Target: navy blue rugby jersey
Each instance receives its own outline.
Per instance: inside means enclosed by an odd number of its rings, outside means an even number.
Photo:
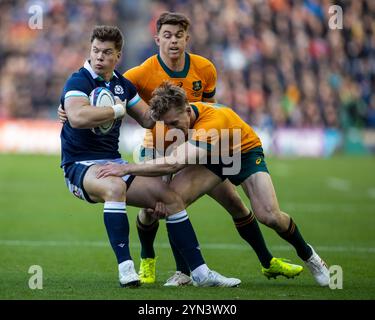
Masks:
[[[120,158],[120,154],[118,151],[119,135],[120,133],[121,119],[118,119],[109,133],[105,135],[97,135],[90,129],[82,129],[72,128],[68,121],[64,123],[61,133],[61,166],[77,161]],[[141,100],[134,85],[115,70],[110,81],[106,82],[94,72],[88,60],[83,67],[77,72],[71,75],[65,84],[61,98],[61,102],[63,109],[65,100],[70,97],[77,96],[89,97],[91,91],[97,87],[105,87],[122,100],[127,102],[126,106],[128,109],[136,105]]]

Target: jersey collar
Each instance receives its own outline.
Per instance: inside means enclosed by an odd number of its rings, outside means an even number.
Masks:
[[[86,60],[84,64],[84,68],[89,72],[93,79],[98,79],[100,81],[104,81],[104,79],[99,75],[94,72],[92,68],[89,60]],[[113,74],[111,79],[111,81],[113,77],[119,78],[113,70]]]
[[[190,65],[190,56],[189,54],[185,52],[185,64],[183,70],[178,72],[172,70],[164,63],[159,54],[157,54],[157,58],[159,63],[164,70],[168,75],[171,78],[185,78],[187,75],[189,71]]]
[[[197,107],[198,106],[193,105],[195,104],[190,104],[191,107],[195,114],[197,120],[199,116],[199,111]]]

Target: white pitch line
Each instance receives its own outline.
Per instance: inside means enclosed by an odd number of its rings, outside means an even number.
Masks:
[[[368,189],[368,194],[370,197],[375,199],[375,188],[372,188]]]
[[[310,203],[281,202],[280,205],[281,209],[292,212],[296,212],[303,211],[301,212],[322,213],[335,213],[333,214],[342,213],[352,213],[358,211],[359,207],[361,207],[361,210],[371,211],[372,212],[374,208],[373,204],[369,203],[353,204],[354,203],[343,202],[334,204],[334,203],[323,203],[318,202]]]
[[[109,248],[110,246],[109,242],[101,241],[71,241],[63,240],[59,241],[53,240],[0,240],[0,246],[8,246],[31,247],[100,247],[100,248],[104,247]],[[316,250],[326,252],[334,252],[375,253],[375,247],[366,247],[344,246],[316,246]],[[205,250],[228,250],[245,251],[249,250],[249,247],[245,245],[225,243],[213,243],[209,244],[202,244],[200,247]],[[290,251],[294,250],[292,246],[284,245],[277,246],[271,246],[270,249],[277,251]],[[170,248],[169,243],[155,243],[155,248]],[[129,247],[139,248],[140,244],[134,243]]]
[[[327,179],[327,183],[330,188],[340,191],[350,191],[351,187],[349,181],[347,181],[347,180],[335,177],[328,177]]]
[[[373,213],[374,209],[374,205],[371,200],[367,203],[360,203],[342,202],[338,203],[322,202],[298,202],[280,201],[280,205],[281,209],[291,213],[298,212],[325,213],[323,214],[331,213],[335,214],[340,213],[354,213],[359,210]],[[8,217],[10,212],[2,211],[0,213],[0,217]],[[375,187],[372,192],[374,192],[373,196],[375,199]],[[225,214],[224,208],[223,210],[223,214]]]

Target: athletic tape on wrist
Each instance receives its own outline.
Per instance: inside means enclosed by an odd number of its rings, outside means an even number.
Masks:
[[[114,119],[120,118],[120,117],[124,116],[125,112],[125,107],[121,104],[116,104],[112,106],[111,106],[114,111]]]

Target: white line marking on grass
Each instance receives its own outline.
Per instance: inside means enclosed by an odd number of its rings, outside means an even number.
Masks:
[[[341,201],[337,203],[329,202],[321,202],[317,200],[316,202],[298,202],[280,201],[281,210],[290,211],[290,213],[297,212],[325,213],[324,214],[330,213],[334,214],[341,213],[354,213],[359,211],[363,212],[364,211],[371,213],[374,211],[374,205],[371,200],[364,203],[359,201],[355,202],[345,202]],[[9,211],[0,211],[0,217],[9,217]],[[63,213],[59,212],[58,215],[63,215]],[[348,198],[343,198],[346,200]],[[373,192],[375,192],[375,188]],[[374,197],[375,199],[375,193]]]
[[[327,179],[327,185],[331,188],[340,191],[349,191],[351,188],[349,181],[347,181],[347,180],[335,177],[330,177],[328,178]]]
[[[335,214],[340,213],[353,213],[359,210],[372,212],[374,208],[373,204],[369,203],[358,203],[358,204],[346,202],[335,203],[321,202],[305,202],[301,203],[293,202],[281,202],[280,205],[281,209],[292,212],[301,212],[324,213],[331,213]]]
[[[375,188],[372,188],[368,189],[368,194],[371,198],[375,198]]]
[[[101,241],[75,241],[63,240],[59,241],[55,240],[0,240],[0,246],[9,246],[32,247],[97,247],[101,248],[103,247],[110,248],[109,242]],[[315,246],[316,250],[326,252],[344,252],[375,253],[375,247],[366,247],[344,246]],[[215,250],[229,250],[244,251],[251,250],[247,245],[224,243],[208,243],[200,245],[202,249]],[[294,251],[293,247],[288,245],[280,245],[278,246],[271,246],[270,249],[277,251]],[[170,243],[155,243],[155,248],[170,248]],[[130,244],[130,247],[138,248],[141,246],[137,243]]]

